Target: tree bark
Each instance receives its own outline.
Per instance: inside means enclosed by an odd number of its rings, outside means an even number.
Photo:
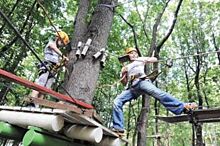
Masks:
[[[147,137],[146,127],[148,119],[148,112],[150,107],[149,106],[150,96],[148,95],[144,95],[143,98],[142,105],[142,109],[140,114],[138,118],[137,129],[137,145],[140,146],[146,146],[146,135]]]
[[[93,60],[92,56],[98,51],[106,47],[107,41],[110,31],[112,25],[113,17],[113,13],[112,9],[108,7],[112,5],[112,0],[101,0],[96,7],[92,17],[90,25],[86,29],[86,24],[82,23],[85,21],[85,14],[83,20],[81,21],[82,27],[77,20],[80,21],[80,12],[77,16],[76,22],[75,33],[75,37],[73,41],[72,48],[77,45],[78,41],[82,41],[84,44],[88,38],[93,39],[86,56],[84,58],[80,57],[77,61],[74,55],[75,50],[70,51],[70,55],[71,61],[68,66],[69,72],[69,76],[65,82],[66,88],[70,95],[78,99],[80,99],[88,103],[92,103],[94,93],[99,74],[100,68],[100,60]],[[89,2],[84,0],[80,2]],[[79,6],[79,11],[81,11],[80,8]]]

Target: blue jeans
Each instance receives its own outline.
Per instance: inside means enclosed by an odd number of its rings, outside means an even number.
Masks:
[[[166,108],[173,113],[177,115],[181,114],[183,112],[184,108],[184,103],[175,98],[168,93],[165,92],[156,87],[149,79],[141,80],[143,79],[138,79],[134,81],[130,89],[125,90],[119,95],[115,98],[113,105],[113,127],[120,130],[123,130],[124,128],[123,109],[123,105],[127,102],[133,100],[131,99],[135,99],[141,95],[146,94],[147,94],[154,97],[155,98]]]

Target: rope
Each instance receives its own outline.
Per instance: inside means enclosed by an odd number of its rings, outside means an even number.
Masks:
[[[1,10],[0,8],[0,14],[2,17],[9,25],[14,31],[16,34],[22,41],[27,47],[34,55],[38,60],[41,64],[42,62],[42,64],[53,77],[57,82],[58,80],[51,72],[48,68],[38,56],[34,50],[28,43],[21,35],[18,31],[14,26],[10,20],[8,18]],[[61,88],[63,88],[64,92],[66,92],[69,97],[71,97],[71,99],[72,99],[74,103],[78,103],[76,101],[62,85]],[[80,106],[79,108],[83,111],[83,110]]]
[[[197,56],[201,56],[210,54],[215,53],[220,53],[220,50],[218,50],[216,51],[204,52],[196,54],[189,55],[175,58],[171,58],[171,60],[177,60],[184,59]],[[159,62],[164,62],[164,60],[159,60]],[[168,60],[168,59],[167,58],[167,60]]]

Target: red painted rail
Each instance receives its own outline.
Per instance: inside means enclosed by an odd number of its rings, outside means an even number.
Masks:
[[[52,96],[58,99],[69,101],[69,102],[84,108],[89,109],[93,109],[94,107],[92,105],[88,104],[76,99],[66,95],[61,94],[45,87],[38,85],[32,82],[17,76],[13,74],[8,72],[1,69],[0,70],[0,76],[18,84],[20,84],[24,86],[38,91],[44,94],[47,94]]]

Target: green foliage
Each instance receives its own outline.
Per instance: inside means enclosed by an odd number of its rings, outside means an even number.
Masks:
[[[215,53],[204,55],[199,57],[200,61],[195,57],[190,56],[198,52],[215,51],[212,35],[214,33],[218,49],[220,42],[219,31],[220,25],[219,21],[220,7],[220,2],[204,2],[185,0],[182,5],[177,19],[177,23],[173,32],[162,48],[160,54],[160,59],[165,60],[169,58],[177,58],[185,56],[189,56],[188,58],[175,60],[172,68],[167,69],[162,62],[158,68],[164,72],[157,78],[158,87],[170,93],[179,99],[186,102],[191,101],[198,102],[197,92],[198,90],[195,85],[196,68],[200,62],[199,84],[204,107],[219,107],[220,103],[219,95],[220,95],[219,77],[220,71],[217,58]],[[109,54],[108,60],[106,66],[101,71],[94,100],[94,105],[108,127],[111,125],[111,116],[113,100],[123,90],[123,86],[118,82],[120,70],[122,66],[118,61],[118,56],[124,55],[124,48],[132,46],[135,46],[131,28],[117,14],[121,14],[128,22],[132,24],[137,35],[138,40],[138,45],[143,55],[148,53],[152,37],[152,29],[157,17],[162,10],[165,3],[161,1],[150,0],[146,1],[137,0],[137,9],[134,2],[124,4],[117,7],[115,13],[114,20],[108,42],[107,47]],[[23,44],[19,39],[9,47],[10,42],[15,38],[15,34],[1,18],[0,21],[0,67],[4,69],[10,70],[20,76],[29,80],[34,81],[37,75],[36,63],[39,62],[35,57]],[[51,25],[43,10],[36,5],[27,24],[22,32],[22,34],[40,58],[43,58],[43,49],[48,40],[53,38],[54,29]],[[42,5],[46,8],[49,17],[55,26],[67,32],[71,38],[74,30],[73,22],[78,8],[78,1],[67,0],[67,1],[52,0],[48,1],[43,1]],[[166,137],[161,139],[161,143],[174,146],[191,145],[191,128],[189,124],[183,123],[175,125],[169,124],[159,121],[158,126],[159,134]],[[130,135],[129,140],[135,134],[135,130],[137,118],[140,112],[141,104],[141,99],[139,99],[125,105],[124,109],[125,125],[131,124],[128,130]],[[9,18],[20,32],[34,1],[28,0],[21,0],[18,4]],[[157,43],[159,43],[169,29],[173,19],[173,15],[177,5],[177,1],[171,1],[168,6],[164,14],[158,27],[157,38]],[[21,105],[23,97],[31,91],[16,84],[10,84],[4,81],[0,85],[1,91],[5,84],[11,87],[6,99],[8,105]],[[212,144],[220,145],[219,132],[219,124],[204,124],[204,138],[207,144]],[[147,131],[148,135],[156,135],[156,131],[154,99],[151,99]],[[13,7],[16,1],[7,0],[0,1],[1,10],[8,15]],[[92,13],[98,1],[94,0],[90,6],[87,23],[89,23]],[[164,107],[159,104],[158,108],[160,115],[170,115]],[[155,140],[149,138],[147,142],[148,146],[156,145]],[[207,97],[208,104],[204,101]],[[61,79],[65,75],[61,73]],[[188,82],[189,90],[187,87]],[[29,25],[33,22],[33,25]]]

